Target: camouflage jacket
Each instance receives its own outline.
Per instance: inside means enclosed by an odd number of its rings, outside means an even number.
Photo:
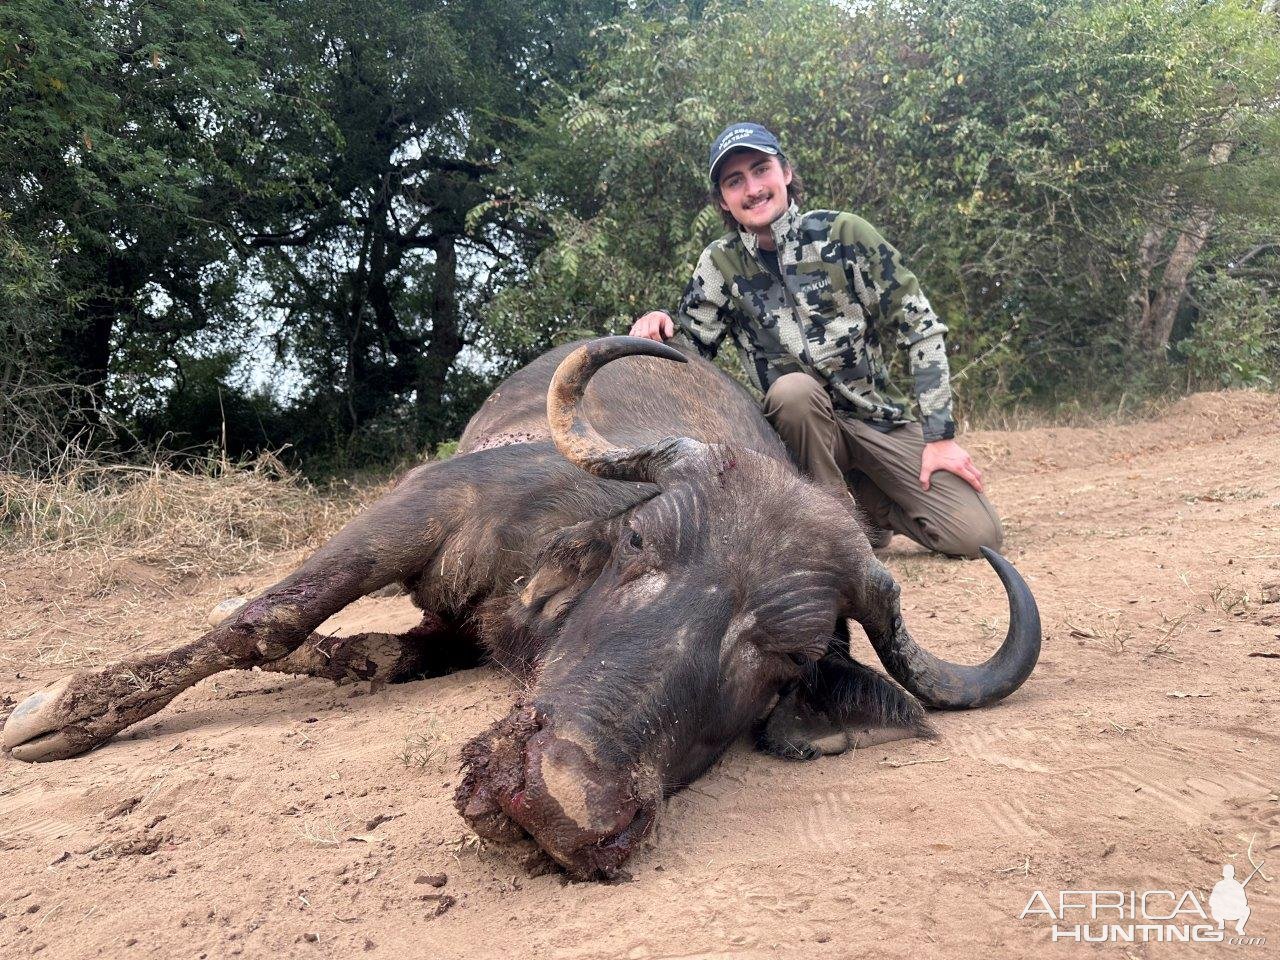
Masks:
[[[952,438],[955,432],[944,340],[946,328],[930,307],[914,275],[904,267],[899,254],[868,222],[852,214],[818,210],[801,215],[794,204],[773,225],[782,282],[760,261],[756,235],[742,230],[723,237],[705,248],[677,309],[676,323],[704,356],[713,357],[725,336],[731,334],[739,349],[747,375],[763,393],[780,375],[801,370],[823,380],[836,409],[885,429],[912,419],[905,397],[891,387],[880,339],[891,328],[899,345],[909,351],[909,367],[926,441]]]

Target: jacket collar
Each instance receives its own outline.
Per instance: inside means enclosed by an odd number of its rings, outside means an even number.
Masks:
[[[789,205],[788,209],[771,224],[771,229],[778,251],[794,241],[797,234],[800,217],[798,208],[794,202]],[[739,227],[738,235],[746,251],[753,257],[758,257],[758,237],[752,232]]]

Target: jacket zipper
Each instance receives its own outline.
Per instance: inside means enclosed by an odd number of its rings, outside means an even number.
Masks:
[[[797,305],[787,285],[785,266],[782,260],[781,247],[777,247],[779,270],[780,275],[776,278],[781,284],[784,294],[784,298],[791,312],[792,321],[796,326],[800,337],[801,349],[801,358],[806,365],[813,369],[814,364],[809,349],[809,342],[802,322],[798,314]],[[759,255],[759,248],[757,239],[757,253],[755,258],[763,270],[772,276],[771,272],[761,259]]]

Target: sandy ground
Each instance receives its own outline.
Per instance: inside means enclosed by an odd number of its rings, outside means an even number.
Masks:
[[[267,674],[225,674],[206,681],[102,750],[75,760],[36,767],[0,758],[0,956],[64,957],[500,957],[865,957],[1088,956],[1099,947],[1052,939],[1053,920],[1042,911],[1018,918],[1037,889],[1056,911],[1060,891],[1193,891],[1205,910],[1224,863],[1249,876],[1248,847],[1264,871],[1249,882],[1247,936],[1266,943],[1129,943],[1101,948],[1119,957],[1280,956],[1280,831],[1280,476],[1280,399],[1237,393],[1193,396],[1156,421],[1114,427],[969,434],[967,444],[987,469],[993,498],[1006,519],[1007,550],[1034,588],[1045,624],[1044,656],[1027,686],[998,707],[935,717],[941,740],[900,742],[807,764],[786,764],[738,744],[703,781],[667,802],[657,832],[631,863],[632,881],[606,886],[527,876],[503,848],[477,842],[451,807],[460,746],[507,710],[514,687],[487,668],[377,690]],[[79,573],[72,563],[57,576],[1,569],[0,708],[78,666],[192,637],[218,598],[263,586],[298,561],[291,553],[260,575],[171,584],[153,571],[123,563],[92,596],[67,596]],[[904,586],[906,616],[917,638],[949,658],[977,661],[1003,635],[1005,611],[996,578],[984,565],[930,558],[899,537],[886,556]],[[330,622],[341,631],[411,625],[416,620],[404,599],[362,601]],[[1155,898],[1150,913],[1169,913],[1170,900]],[[1061,929],[1090,919],[1080,910]]]

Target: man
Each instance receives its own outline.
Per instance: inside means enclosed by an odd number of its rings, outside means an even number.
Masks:
[[[819,210],[801,214],[796,205],[802,186],[774,136],[761,125],[731,124],[711,143],[709,173],[712,189],[730,232],[704,249],[673,320],[665,311],[651,311],[635,321],[630,334],[662,341],[675,335],[677,325],[704,357],[713,357],[726,336],[733,335],[748,375],[764,394],[764,412],[801,468],[818,483],[847,499],[850,488],[871,525],[872,546],[883,547],[897,531],[935,551],[954,556],[977,557],[982,546],[998,549],[1002,539],[1000,520],[984,495],[980,471],[955,439],[944,337],[946,331],[896,250],[869,224],[853,214]],[[907,352],[920,419],[912,418],[905,398],[891,387],[881,349],[882,340],[892,335]]]

